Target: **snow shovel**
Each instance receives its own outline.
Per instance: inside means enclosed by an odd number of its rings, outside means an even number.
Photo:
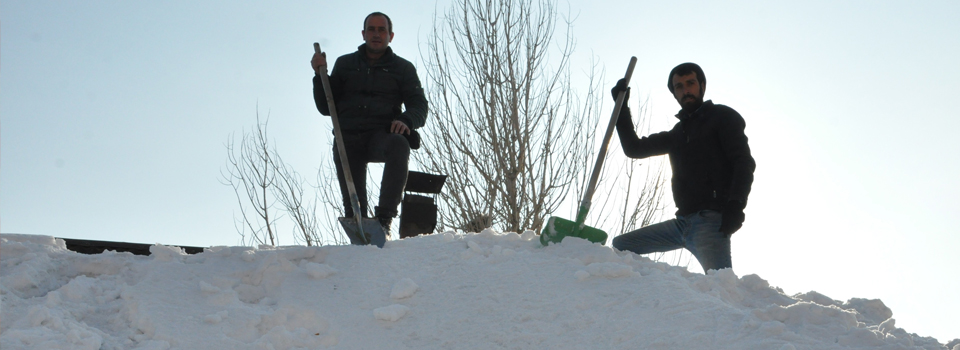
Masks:
[[[359,200],[347,157],[335,104],[329,82],[329,78],[325,69],[320,69],[320,75],[334,128],[335,138],[341,161],[341,165],[353,209],[354,217],[342,217],[337,218],[353,245],[366,245],[372,243],[381,248],[385,245],[386,235],[378,220],[371,218],[364,218],[359,204]],[[316,53],[322,53],[318,42],[313,44]]]
[[[543,245],[547,245],[551,242],[559,243],[566,237],[577,237],[586,239],[592,242],[604,244],[609,236],[602,230],[585,225],[586,218],[605,157],[608,145],[625,100],[625,92],[620,92],[617,97],[613,113],[607,129],[587,188],[578,210],[576,221],[572,221],[557,217],[550,217],[541,232],[540,240]],[[625,77],[626,86],[628,86],[637,60],[636,56],[631,58]]]

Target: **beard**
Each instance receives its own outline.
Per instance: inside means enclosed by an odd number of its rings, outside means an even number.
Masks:
[[[683,111],[688,113],[692,113],[698,109],[702,105],[703,101],[702,97],[698,97],[691,94],[685,94],[681,99],[680,104]]]

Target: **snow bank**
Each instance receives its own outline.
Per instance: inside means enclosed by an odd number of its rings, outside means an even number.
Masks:
[[[814,292],[789,297],[757,275],[738,276],[729,269],[702,275],[578,239],[566,239],[562,244],[541,247],[536,235],[485,231],[476,235],[447,233],[388,242],[384,249],[354,246],[302,247],[213,247],[198,255],[187,255],[177,248],[155,246],[148,257],[112,252],[84,256],[68,251],[61,240],[40,236],[4,235],[0,238],[1,349],[421,349],[425,348],[612,349],[662,348],[767,349],[960,349],[957,340],[949,347],[896,327],[892,311],[879,300],[853,299],[843,303]]]

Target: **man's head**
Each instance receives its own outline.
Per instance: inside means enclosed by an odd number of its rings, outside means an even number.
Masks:
[[[694,111],[702,105],[706,84],[706,78],[701,68],[696,63],[684,63],[677,66],[671,71],[668,82],[668,88],[685,111]]]
[[[378,56],[383,54],[386,50],[393,38],[394,34],[392,30],[392,23],[390,19],[386,14],[379,12],[375,12],[368,15],[364,21],[364,28],[362,34],[367,47],[367,53]]]

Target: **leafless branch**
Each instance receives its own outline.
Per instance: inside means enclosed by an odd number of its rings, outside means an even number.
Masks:
[[[228,157],[226,170],[221,172],[221,182],[233,188],[241,211],[241,216],[238,220],[238,232],[247,244],[277,244],[274,232],[275,210],[275,201],[268,193],[272,187],[276,185],[277,175],[272,163],[267,134],[266,123],[261,124],[258,110],[257,115],[257,129],[251,133],[245,133],[239,143],[239,150],[235,139],[231,136],[226,145]]]
[[[440,197],[440,226],[476,231],[480,226],[491,225],[504,231],[539,230],[546,216],[556,210],[578,183],[584,161],[592,149],[594,132],[599,109],[595,68],[588,73],[590,80],[585,99],[581,100],[571,83],[570,58],[575,46],[570,21],[564,21],[567,35],[554,42],[558,13],[552,1],[508,0],[457,0],[446,14],[435,16],[433,34],[428,39],[426,52],[421,53],[426,63],[426,85],[431,107],[431,121],[425,128],[424,147],[415,157],[429,171],[452,175]]]

